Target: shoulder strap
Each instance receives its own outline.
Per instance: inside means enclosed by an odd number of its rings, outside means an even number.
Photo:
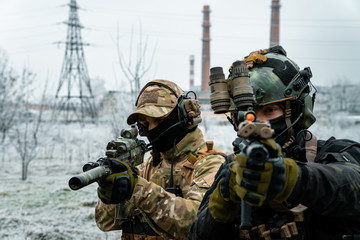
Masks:
[[[343,161],[359,164],[360,162],[360,143],[351,140],[345,139],[340,139],[330,138],[321,148],[317,156],[316,157],[315,161],[322,163],[337,162],[345,162]]]
[[[216,148],[214,148],[214,144],[213,141],[207,141],[205,147],[199,150],[198,150],[196,154],[190,154],[188,158],[188,162],[190,162],[191,166],[194,167],[204,158],[210,155],[218,155],[222,156],[226,159],[227,159],[227,155],[222,151]]]
[[[207,141],[206,143],[206,147],[205,147],[201,149],[197,152],[200,158],[203,158],[210,155],[220,155],[224,157],[226,157],[226,154],[222,151],[216,148],[214,148],[214,142],[212,141]],[[204,156],[201,156],[202,155]]]

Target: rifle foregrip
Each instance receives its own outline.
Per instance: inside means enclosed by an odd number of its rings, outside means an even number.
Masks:
[[[70,178],[69,183],[68,182],[69,186],[72,190],[78,190],[100,179],[101,178],[107,177],[110,173],[110,169],[107,167],[103,166],[99,166],[95,168],[94,168],[83,173]]]

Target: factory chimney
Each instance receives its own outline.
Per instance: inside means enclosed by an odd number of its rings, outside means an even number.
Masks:
[[[189,89],[192,90],[193,90],[194,86],[194,55],[190,55],[190,82]]]
[[[270,47],[272,47],[278,45],[279,45],[279,23],[280,11],[279,13],[280,5],[280,0],[272,0],[271,11],[271,19],[270,38]]]
[[[209,90],[209,82],[210,62],[210,11],[210,7],[209,5],[205,5],[203,9],[203,26],[202,24],[203,29],[202,48],[202,71],[201,90],[205,91]]]

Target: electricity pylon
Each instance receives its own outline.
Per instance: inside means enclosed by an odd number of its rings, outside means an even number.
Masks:
[[[94,102],[94,98],[91,87],[90,80],[84,55],[83,46],[90,45],[82,42],[81,31],[83,27],[79,22],[78,11],[79,7],[76,2],[76,0],[71,0],[69,5],[70,9],[68,22],[63,22],[68,26],[67,33],[67,38],[65,43],[66,47],[63,63],[56,95],[59,100],[57,103],[57,109],[60,114],[56,117],[63,119],[66,123],[73,122],[80,122],[84,123],[86,119],[90,118],[93,122],[97,116],[97,113]]]

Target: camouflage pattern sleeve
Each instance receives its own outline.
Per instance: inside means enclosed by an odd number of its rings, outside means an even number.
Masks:
[[[299,179],[293,193],[290,197],[289,201],[293,203],[300,203],[310,208],[323,215],[339,217],[346,216],[360,216],[360,165],[348,162],[338,162],[327,164],[320,164],[308,162],[309,163],[298,163],[300,170]]]
[[[120,225],[124,222],[116,219],[118,215],[119,208],[119,204],[105,204],[99,199],[96,206],[95,211],[95,220],[97,225],[99,229],[105,232],[109,231],[118,230],[122,229]],[[124,206],[125,211],[123,213],[123,217],[125,218],[129,216],[132,216],[134,211],[134,206],[132,206],[129,202],[125,202],[125,208]]]
[[[95,211],[95,220],[97,225],[99,229],[103,231],[120,230],[121,228],[120,223],[116,221],[116,218],[118,210],[118,204],[105,204],[99,199],[96,206]]]
[[[189,192],[183,197],[177,197],[173,194],[165,191],[162,187],[141,177],[140,176],[137,184],[136,184],[132,198],[129,200],[131,204],[140,210],[151,227],[160,235],[165,238],[187,239],[192,224],[196,218],[197,212],[200,204],[205,193],[212,184],[215,175],[218,169],[224,161],[223,157],[219,155],[210,155],[201,160],[196,166],[194,172],[194,177]]]

